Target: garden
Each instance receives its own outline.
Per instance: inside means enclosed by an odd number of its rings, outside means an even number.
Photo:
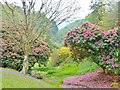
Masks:
[[[78,13],[85,13],[80,11],[82,7],[78,3],[77,1],[73,1],[69,2],[62,0],[58,0],[55,2],[51,0],[39,0],[42,2],[37,2],[34,0],[27,0],[29,1],[22,0],[19,2],[11,2],[4,0],[0,2],[2,13],[0,17],[1,24],[0,33],[1,34],[0,39],[0,79],[1,83],[0,84],[0,88],[107,88],[111,89],[116,88],[120,88],[120,29],[119,6],[120,2],[116,1],[110,1],[106,0],[102,2],[98,0],[90,0],[91,2],[89,6],[91,11],[84,19],[77,19],[76,14]],[[59,25],[63,23],[72,18],[76,18],[77,20],[68,24],[61,28]],[[69,5],[64,7],[64,4],[66,3]],[[76,17],[71,17],[74,16],[74,12]],[[38,7],[37,3],[39,3]]]

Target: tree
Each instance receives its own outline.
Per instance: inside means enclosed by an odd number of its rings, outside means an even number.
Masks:
[[[98,25],[103,27],[104,30],[107,30],[113,28],[115,24],[116,19],[117,21],[118,15],[118,1],[114,0],[92,0],[91,3],[90,7],[93,11],[90,15],[89,14],[87,18],[90,22],[94,23],[98,24]],[[95,17],[97,18],[94,18]]]
[[[101,17],[102,19],[98,24],[104,28],[102,29],[108,30],[106,29],[111,29],[115,26],[116,22],[119,17],[118,16],[118,2],[113,2],[108,6],[110,7],[107,7],[103,16]]]
[[[24,74],[27,74],[28,72],[28,58],[32,51],[34,47],[36,42],[40,42],[41,43],[45,37],[45,34],[50,30],[51,26],[51,22],[53,21],[57,22],[57,26],[68,19],[72,18],[79,10],[81,8],[77,7],[76,6],[77,2],[78,1],[74,0],[70,2],[62,0],[55,1],[51,0],[21,0],[21,3],[14,2],[10,4],[9,4],[7,0],[3,0],[2,8],[5,19],[6,20],[8,24],[8,28],[13,26],[13,29],[10,31],[14,32],[13,31],[17,33],[17,37],[16,37],[13,39],[16,47],[22,50],[24,54],[24,58],[22,71],[20,71]],[[19,4],[21,5],[18,5]],[[6,29],[7,31],[7,28]]]

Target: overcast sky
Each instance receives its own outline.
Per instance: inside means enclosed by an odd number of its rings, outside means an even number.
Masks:
[[[78,5],[82,6],[81,7],[80,13],[76,14],[80,16],[80,19],[82,19],[86,17],[91,11],[90,9],[89,11],[89,6],[91,2],[91,0],[77,0],[79,1]],[[65,22],[58,26],[59,28],[60,29],[64,27],[68,24],[72,22]]]
[[[85,17],[86,15],[87,17],[88,13],[92,12],[89,10],[89,6],[91,2],[91,0],[78,0],[78,6],[81,6],[80,12],[75,15],[79,15],[80,19],[86,18]],[[19,4],[21,4],[21,0],[5,0],[8,1],[10,3],[15,1],[16,2]],[[71,23],[70,22],[66,22],[62,24],[58,27],[60,28],[64,27],[67,23]],[[3,0],[0,0],[1,3]],[[70,1],[72,0],[68,0],[68,2]],[[56,1],[58,0],[54,0]],[[39,1],[40,1],[41,0],[39,0]]]

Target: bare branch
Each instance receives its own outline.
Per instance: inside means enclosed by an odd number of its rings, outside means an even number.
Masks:
[[[20,37],[17,39],[15,40],[19,43],[17,44],[21,44],[21,47],[20,45],[18,46],[23,48],[24,53],[30,53],[30,52],[34,46],[35,41],[42,38],[42,40],[44,36],[50,29],[51,31],[51,24],[54,20],[58,25],[72,17],[74,17],[71,15],[73,15],[77,12],[78,8],[74,5],[76,5],[76,0],[69,2],[64,1],[66,0],[53,1],[55,0],[41,0],[41,2],[37,2],[37,0],[27,0],[24,2],[22,2],[22,6],[20,7],[20,11],[16,9],[16,8],[11,5],[7,3],[6,2],[6,6],[9,8],[9,12],[7,11],[5,11],[6,15],[10,18],[10,21],[12,21],[14,25],[16,31],[19,32]],[[18,19],[15,18],[17,18],[17,14],[15,13],[18,13],[20,15]],[[36,10],[36,6],[37,7],[38,10]],[[38,8],[36,5],[38,4]],[[27,47],[31,47],[31,49],[29,48]]]

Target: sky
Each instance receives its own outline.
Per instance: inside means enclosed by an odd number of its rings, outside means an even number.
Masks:
[[[91,10],[89,10],[89,6],[91,2],[91,0],[77,0],[79,1],[78,5],[82,6],[81,7],[80,13],[78,13],[76,14],[80,16],[80,20],[85,18],[90,12],[91,14]],[[59,29],[63,28],[70,23],[73,23],[71,22],[65,22],[58,26]]]
[[[80,9],[79,13],[76,14],[76,16],[79,16],[79,19],[82,19],[86,17],[91,11],[89,10],[89,6],[91,2],[91,0],[77,0],[78,2],[78,4],[76,4],[82,8]],[[72,22],[72,21],[67,22],[69,21],[65,22],[59,25],[58,28],[61,29],[62,28],[68,24]],[[20,5],[21,5],[21,0],[5,0],[8,1],[10,3],[15,1],[16,2]],[[67,0],[68,2],[72,0]],[[0,0],[1,3],[3,0]],[[56,1],[58,0],[54,0],[52,1]],[[41,0],[37,0],[39,1]]]

